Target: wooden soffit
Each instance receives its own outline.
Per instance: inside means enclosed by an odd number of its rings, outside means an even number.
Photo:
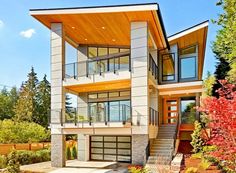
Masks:
[[[84,84],[68,86],[65,86],[65,88],[72,91],[76,93],[93,92],[98,92],[102,91],[115,90],[129,89],[131,86],[131,81],[129,80],[117,80],[113,81],[105,82],[100,82],[88,84]]]
[[[154,40],[149,39],[149,46],[154,46],[153,41],[158,48],[164,48],[168,44],[165,36],[165,32],[163,27],[162,20],[158,14],[158,6],[159,5],[155,4],[145,5],[123,6],[101,7],[97,8],[95,7],[87,8],[53,9],[38,9],[30,10],[30,14],[44,25],[50,29],[52,23],[63,23],[65,34],[67,38],[69,38],[78,44],[98,45],[115,46],[130,46],[130,23],[137,21],[144,21],[148,22],[149,31],[153,39]]]

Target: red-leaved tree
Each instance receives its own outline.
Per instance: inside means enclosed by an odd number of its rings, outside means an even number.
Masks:
[[[222,86],[218,91],[220,98],[212,97],[208,97],[202,100],[202,105],[199,109],[199,111],[203,112],[207,117],[209,119],[209,123],[207,125],[211,130],[211,134],[207,140],[207,144],[213,145],[217,146],[217,150],[209,153],[210,155],[219,160],[224,162],[226,167],[235,170],[236,168],[236,98],[235,85],[228,84],[226,80],[219,80]]]

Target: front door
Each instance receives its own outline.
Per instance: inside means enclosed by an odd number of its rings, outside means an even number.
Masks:
[[[163,115],[163,123],[166,124],[176,124],[177,122],[178,116],[179,106],[179,102],[177,98],[167,98],[169,99],[164,99],[163,102],[164,107],[162,108],[164,108]]]

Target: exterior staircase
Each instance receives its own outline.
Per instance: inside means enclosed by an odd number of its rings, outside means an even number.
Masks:
[[[164,165],[168,166],[171,163],[175,148],[175,144],[177,128],[175,127],[178,125],[161,125],[159,128],[158,134],[157,137],[152,144],[150,150],[150,155],[146,164],[146,167],[152,172],[158,172],[157,168],[159,164],[160,165]]]

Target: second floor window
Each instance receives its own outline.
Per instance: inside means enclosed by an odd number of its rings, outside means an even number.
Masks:
[[[162,81],[174,81],[175,79],[175,57],[173,53],[169,53],[171,54],[166,54],[162,55]]]
[[[183,49],[181,49],[179,54],[180,56],[180,71],[179,69],[180,75],[180,80],[185,80],[196,79],[197,77],[197,49],[196,45]]]

